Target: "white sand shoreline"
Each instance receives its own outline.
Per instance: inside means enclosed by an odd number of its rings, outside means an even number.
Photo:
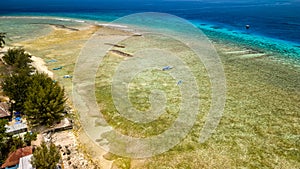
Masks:
[[[123,29],[128,28],[128,26],[119,24],[114,24],[110,22],[100,21],[99,21],[84,19],[71,18],[65,17],[60,17],[42,16],[0,16],[0,20],[1,18],[6,19],[41,19],[46,19],[69,22],[73,22],[83,24],[85,24],[97,26],[101,26],[105,27],[116,28]]]
[[[35,67],[38,72],[40,73],[44,73],[48,75],[49,77],[53,79],[54,75],[52,74],[54,73],[50,71],[46,65],[45,61],[42,58],[34,56],[31,56],[31,60],[34,62],[31,63],[33,67]]]

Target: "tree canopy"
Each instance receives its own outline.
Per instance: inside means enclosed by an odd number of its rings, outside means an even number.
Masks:
[[[5,158],[7,155],[6,151],[7,149],[7,145],[8,137],[9,135],[5,132],[6,130],[5,125],[8,124],[8,121],[3,119],[0,119],[0,163],[2,163],[5,159]]]
[[[61,158],[60,153],[57,147],[52,143],[51,142],[48,146],[44,141],[39,148],[38,146],[35,150],[34,149],[32,160],[31,162],[33,167],[37,169],[56,169],[57,164]]]
[[[21,74],[29,75],[33,70],[32,66],[29,64],[32,62],[31,57],[28,53],[26,53],[24,49],[16,48],[12,48],[14,49],[9,49],[7,53],[3,56],[3,60],[9,65],[12,67],[14,73]]]
[[[61,87],[45,74],[33,73],[34,69],[31,65],[32,62],[30,54],[26,53],[24,49],[15,48],[13,49],[9,49],[7,53],[3,56],[3,60],[7,63],[9,72],[8,74],[1,83],[4,94],[12,100],[12,110],[23,112],[25,115],[29,124],[33,126],[42,125],[50,126],[59,121],[63,118],[64,106],[66,99],[64,95],[64,89]],[[24,139],[7,134],[5,126],[9,121],[0,119],[0,164],[2,163],[10,152],[27,145],[31,145],[31,141],[36,139],[36,133],[27,133],[24,135]],[[45,169],[43,168],[51,169],[55,167],[61,156],[53,143],[48,146],[44,143],[34,153],[33,166],[37,169]],[[2,47],[5,43],[4,39],[5,35],[4,33],[0,33],[0,47]]]
[[[32,62],[30,58],[31,56],[22,49],[14,48],[16,49],[9,49],[7,53],[3,58],[8,65],[12,67],[12,71],[13,73],[4,78],[4,80],[2,83],[2,87],[4,94],[8,96],[12,101],[13,99],[12,106],[13,110],[21,112],[25,114],[30,125],[35,126],[39,125],[43,125],[50,126],[62,119],[63,115],[65,99],[64,95],[64,91],[61,87],[45,74],[36,73],[32,75],[33,69],[30,64]]]
[[[27,98],[27,91],[29,87],[31,84],[31,77],[23,74],[14,74],[10,76],[7,76],[4,80],[2,84],[2,88],[4,92],[4,94],[14,101],[12,105],[12,109],[16,111],[22,112],[24,108],[24,104]]]
[[[24,103],[24,112],[31,126],[40,125],[52,126],[55,122],[59,122],[63,117],[64,105],[66,100],[64,96],[64,91],[61,87],[45,74],[34,74],[31,78],[31,84],[27,91],[27,95],[26,100]]]
[[[50,126],[60,121],[63,117],[64,105],[66,100],[64,96],[64,89],[60,87],[58,83],[52,82],[54,81],[45,74],[36,73],[30,76],[27,76],[23,74],[15,74],[6,78],[2,84],[3,91],[10,99],[14,100],[12,107],[14,110],[22,112],[25,114],[28,121],[31,126],[35,126],[40,125]]]
[[[9,152],[14,151],[19,148],[21,148],[25,146],[25,144],[22,138],[20,137],[12,137],[12,135],[7,133],[6,134],[6,129],[5,125],[9,124],[8,123],[8,121],[3,119],[0,119],[0,163],[3,163],[4,161],[7,157],[9,153]]]
[[[9,49],[7,53],[3,56],[3,60],[7,63],[12,70],[12,73],[8,75],[4,78],[4,80],[1,85],[5,95],[9,97],[12,100],[14,100],[14,103],[12,105],[12,109],[18,111],[22,111],[24,103],[26,99],[27,94],[27,90],[30,84],[30,75],[33,70],[33,69],[30,64],[32,62],[29,54],[25,53],[24,49],[20,49],[16,48],[14,49]]]
[[[6,37],[6,33],[0,32],[0,48],[4,47],[5,43],[4,38]]]
[[[27,132],[24,136],[24,143],[28,146],[32,145],[31,144],[31,141],[35,141],[37,138],[37,133]]]
[[[5,125],[9,124],[8,123],[8,121],[4,119],[0,119],[0,164],[4,162],[4,161],[7,157],[9,153],[25,146],[29,146],[31,145],[31,141],[36,140],[37,136],[37,134],[35,133],[30,133],[28,132],[25,134],[23,139],[19,136],[13,136],[10,134],[6,133],[6,129]]]

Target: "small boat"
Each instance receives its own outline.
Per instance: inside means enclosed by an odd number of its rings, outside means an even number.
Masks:
[[[184,81],[180,80],[177,82],[177,85],[181,85],[183,82]]]
[[[62,66],[58,67],[52,69],[54,70],[59,70],[63,68]]]
[[[168,66],[166,66],[162,68],[163,71],[170,70],[174,67]]]
[[[70,75],[64,75],[63,78],[72,78],[72,76]]]

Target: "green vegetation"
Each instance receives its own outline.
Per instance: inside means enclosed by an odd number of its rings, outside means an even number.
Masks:
[[[141,111],[146,111],[150,109],[150,102],[149,98],[151,91],[156,90],[162,91],[166,96],[166,108],[160,117],[149,123],[136,123],[125,118],[119,113],[114,104],[111,92],[111,82],[118,65],[127,58],[110,53],[103,58],[98,70],[96,82],[96,97],[100,107],[100,109],[106,119],[112,126],[125,135],[129,135],[135,137],[141,137],[141,138],[158,135],[170,127],[177,117],[180,109],[181,97],[180,89],[175,78],[169,74],[169,71],[162,71],[159,69],[146,70],[141,72],[132,79],[128,88],[128,96],[134,108]],[[166,41],[166,37],[155,37],[149,35],[147,36],[130,38],[123,42],[127,47],[125,52],[134,53],[145,48],[156,48],[163,49],[167,51],[173,51],[175,50],[182,51],[177,55],[191,67],[192,73],[196,75],[196,80],[199,85],[200,94],[202,105],[199,117],[202,117],[209,110],[210,98],[209,94],[210,90],[209,89],[210,83],[205,71],[204,66],[199,62],[193,53],[189,52],[187,47],[181,45],[180,42],[168,40],[165,44],[160,41]],[[197,122],[197,127],[201,127],[201,122]]]
[[[170,75],[170,71],[162,71],[159,69],[146,70],[138,74],[131,81],[128,88],[128,96],[134,108],[141,111],[146,111],[150,109],[150,102],[149,98],[151,91],[156,90],[162,91],[166,97],[165,111],[155,120],[149,123],[136,123],[125,118],[119,113],[114,104],[111,92],[111,82],[118,65],[127,58],[110,53],[103,58],[97,74],[96,85],[96,97],[100,107],[100,109],[109,124],[125,135],[129,135],[133,137],[138,137],[143,138],[160,134],[169,128],[178,116],[182,99],[180,90],[180,86],[176,85],[178,81]],[[209,109],[211,99],[209,95],[210,89],[210,83],[205,69],[201,62],[197,60],[194,53],[190,52],[188,48],[181,45],[179,41],[169,40],[165,37],[159,37],[148,35],[147,36],[130,38],[120,44],[122,44],[126,46],[125,52],[134,53],[145,48],[157,48],[169,51],[179,51],[178,55],[191,69],[199,86],[201,104],[199,115],[199,120],[195,125],[195,132],[188,136],[186,144],[190,144],[192,140],[197,140],[198,132],[201,128],[203,123],[201,119]],[[159,43],[163,41],[167,43]]]
[[[5,125],[8,124],[8,121],[3,119],[0,119],[0,163],[2,163],[4,161],[8,154],[7,149],[8,149],[7,145],[9,136],[5,131],[6,131]]]
[[[7,52],[3,58],[8,65],[8,69],[10,69],[13,74],[8,76],[4,77],[4,80],[1,85],[3,90],[6,95],[10,97],[13,101],[12,108],[17,111],[22,110],[22,106],[26,98],[26,91],[29,84],[29,79],[30,79],[29,75],[33,70],[30,66],[31,61],[29,57],[31,56],[27,54],[23,49],[9,49],[8,54]],[[13,136],[5,132],[6,130],[5,126],[9,122],[5,120],[0,120],[0,151],[1,149],[0,158],[0,163],[4,162],[9,153],[10,152],[23,147],[31,144],[31,141],[36,139],[36,133],[30,136],[26,132],[24,139],[19,136]],[[2,38],[2,33],[1,36]]]
[[[47,146],[45,142],[43,142],[40,147],[38,147],[34,150],[32,160],[32,166],[37,169],[56,169],[57,165],[57,164],[61,158],[60,153],[57,147],[52,143],[51,143],[48,145]]]
[[[26,133],[23,139],[19,136],[13,136],[5,132],[6,130],[5,125],[9,124],[7,120],[0,119],[0,163],[3,163],[4,161],[7,157],[9,153],[25,146],[27,146],[31,145],[31,141],[36,140],[36,133]]]
[[[4,38],[6,37],[6,33],[0,32],[0,48],[4,47],[5,43]]]
[[[7,67],[9,72],[1,83],[2,89],[5,95],[11,99],[12,107],[12,111],[20,111],[25,113],[27,120],[31,126],[43,125],[50,126],[59,121],[63,118],[64,105],[66,100],[64,96],[64,91],[61,87],[45,74],[33,73],[34,69],[31,65],[32,61],[30,58],[31,56],[22,49],[16,48],[8,50],[3,59],[8,66]],[[31,145],[31,141],[36,140],[37,136],[37,133],[26,133],[23,138],[19,136],[13,136],[6,133],[5,125],[7,125],[9,121],[0,119],[0,164],[4,162],[10,152],[23,147]],[[35,155],[34,166],[37,168],[56,168],[54,167],[60,158],[59,151],[55,149],[55,145],[51,144],[48,150],[44,143],[43,143],[41,148],[37,148]],[[0,48],[5,43],[3,39],[6,35],[0,32]],[[39,158],[36,156],[43,155]]]
[[[17,74],[21,74],[30,75],[31,72],[32,74],[33,69],[30,65],[30,63],[33,61],[29,58],[32,57],[27,53],[26,53],[24,49],[14,48],[13,49],[9,49],[7,53],[3,56],[3,60],[10,66],[13,72]]]
[[[14,48],[16,49],[9,49],[7,53],[4,55],[3,59],[8,65],[7,70],[8,68],[9,73],[4,79],[1,85],[5,95],[9,97],[12,101],[13,99],[12,109],[16,111],[22,111],[24,107],[24,103],[26,99],[27,90],[30,84],[30,75],[33,70],[35,70],[31,67],[30,63],[32,62],[30,58],[30,55],[26,53],[24,49]]]
[[[27,90],[31,83],[31,79],[30,76],[23,74],[13,74],[13,75],[5,77],[3,82],[2,83],[2,88],[4,92],[4,94],[10,98],[12,101],[13,99],[12,105],[12,109],[16,111],[22,112],[24,109],[24,104],[27,99]]]
[[[104,158],[110,161],[113,161],[112,168],[123,169],[130,169],[131,167],[131,160],[132,159],[128,158],[121,157],[111,153],[108,153],[104,155]]]
[[[52,79],[45,74],[40,74],[39,73],[29,76],[22,74],[15,74],[11,76],[6,77],[2,85],[4,92],[10,99],[15,100],[12,107],[14,110],[23,112],[26,116],[29,124],[33,126],[42,125],[50,126],[62,119],[63,115],[64,108],[64,104],[66,100],[64,96],[64,89],[60,87],[58,83],[54,83]]]
[[[209,140],[203,144],[198,143],[199,134],[202,128],[209,103],[210,87],[206,82],[200,85],[201,101],[201,111],[195,125],[186,138],[178,145],[168,152],[146,159],[132,160],[131,168],[188,168],[285,168],[299,168],[300,151],[299,144],[300,119],[299,113],[300,91],[299,87],[300,77],[299,68],[294,67],[280,61],[276,61],[271,57],[247,59],[241,59],[234,55],[225,54],[229,51],[249,50],[240,46],[218,42],[214,44],[220,55],[225,69],[227,85],[227,99],[224,114],[216,131]],[[110,55],[105,57],[99,70],[96,81],[97,97],[101,111],[105,113],[106,120],[119,131],[125,134],[142,137],[159,133],[164,130],[164,126],[149,126],[144,130],[138,125],[132,126],[124,120],[119,122],[118,113],[113,106],[110,93],[112,76],[117,65],[127,58],[114,55]],[[76,39],[79,35],[85,37],[88,31],[67,32],[54,30],[50,35],[22,43],[30,52],[48,59],[55,59],[60,62],[48,64],[49,68],[74,64],[80,50],[86,39],[81,38],[82,42]],[[145,100],[140,108],[138,99],[145,96],[134,94],[134,92],[145,90],[138,81],[149,72],[144,72],[131,82],[129,96],[135,107],[143,109],[149,107],[149,101]],[[126,46],[125,51],[131,53],[135,51],[132,47],[144,46],[142,38],[135,37],[122,44]],[[92,157],[96,156],[94,152],[98,147],[83,134],[81,141],[88,147],[87,152],[91,151]],[[167,46],[172,51],[185,54],[179,45],[164,41],[160,46]],[[73,74],[71,66],[55,73],[58,78],[65,74]],[[69,80],[61,79],[67,92],[71,93],[72,86]],[[118,166],[128,166],[129,162],[121,159],[114,163]],[[201,72],[206,74],[202,69],[197,75],[202,82]],[[195,61],[187,59],[192,66]],[[199,70],[199,67],[195,66],[191,70]],[[120,33],[114,31],[114,35]]]
[[[9,152],[10,152],[14,151],[18,149],[26,146],[23,140],[20,136],[12,136],[14,137],[10,137],[8,142]]]
[[[35,141],[37,138],[37,133],[35,133],[27,132],[24,136],[24,143],[28,146],[30,146],[32,141]]]
[[[27,95],[26,100],[24,104],[24,112],[28,121],[32,126],[43,125],[50,126],[59,121],[63,118],[64,104],[66,100],[64,96],[64,91],[58,84],[53,82],[51,78],[50,78],[45,74],[34,74],[31,78],[31,84],[27,91]]]
[[[295,69],[269,60],[239,59],[226,55],[221,56],[223,60],[227,79],[227,98],[226,107],[221,122],[216,131],[208,141],[203,145],[198,142],[199,134],[202,128],[205,117],[205,113],[209,111],[210,101],[209,93],[210,84],[206,82],[205,72],[202,67],[195,64],[192,57],[176,43],[168,41],[159,45],[169,51],[180,51],[179,56],[183,53],[182,59],[187,63],[197,78],[201,95],[201,105],[198,119],[194,126],[186,138],[179,144],[167,152],[147,159],[142,168],[229,168],[234,165],[239,167],[254,168],[262,168],[260,167],[273,168],[278,165],[282,168],[293,168],[299,164],[296,160],[300,158],[299,147],[299,126],[297,120],[299,120],[299,84],[300,80],[299,71],[295,71]],[[126,135],[137,137],[146,137],[158,134],[165,130],[173,121],[176,116],[176,109],[170,109],[157,120],[147,124],[135,124],[121,117],[113,104],[111,93],[111,81],[118,64],[127,59],[111,54],[109,54],[103,59],[98,71],[96,83],[96,95],[101,111],[108,122],[119,131]],[[149,107],[149,88],[153,89],[157,89],[157,84],[174,84],[171,78],[168,78],[157,71],[145,71],[137,75],[131,82],[128,90],[130,100],[134,107],[146,111]],[[134,38],[122,42],[126,47],[125,52],[133,53],[139,50],[132,48],[139,46],[147,48],[152,48],[143,44],[143,39]],[[176,103],[181,100],[176,100],[176,87],[166,85],[160,88],[166,93],[167,98],[174,99],[166,105],[167,111],[169,107],[176,108]],[[144,37],[151,45],[156,43],[148,39]],[[221,46],[224,50],[228,50]],[[238,48],[234,50],[242,50]]]
[[[32,75],[33,69],[30,64],[32,62],[28,53],[26,53],[24,49],[19,49],[9,49],[7,53],[3,58],[6,63],[10,66],[12,71],[12,75],[5,77],[2,83],[2,87],[4,94],[8,96],[12,101],[13,99],[12,110],[19,111],[25,114],[30,125],[35,126],[39,125],[43,125],[50,126],[57,122],[58,122],[63,118],[64,104],[66,100],[64,96],[64,89],[61,88],[58,83],[54,83],[52,79],[45,74],[36,73]]]

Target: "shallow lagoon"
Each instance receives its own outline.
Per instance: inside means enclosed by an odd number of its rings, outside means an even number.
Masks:
[[[289,168],[296,168],[299,164],[299,134],[300,128],[299,124],[300,80],[300,71],[297,65],[286,61],[285,56],[280,60],[269,53],[265,53],[265,49],[257,50],[244,44],[239,44],[231,42],[225,44],[223,40],[212,39],[214,44],[223,62],[227,81],[227,98],[225,111],[220,124],[210,140],[204,144],[197,143],[199,132],[203,124],[203,118],[205,114],[200,114],[197,123],[184,141],[164,154],[140,161],[123,158],[106,156],[106,159],[115,159],[114,165],[119,166],[130,164],[135,165],[139,168],[161,168],[166,167],[181,168],[198,168],[212,166],[219,168],[230,167],[234,166],[239,167],[257,168],[262,166],[272,168],[276,167]],[[83,44],[94,31],[93,28],[82,30],[78,32],[62,29],[54,29],[46,25],[29,28],[27,24],[18,27],[13,35],[21,38],[13,38],[11,43],[17,43],[35,55],[47,60],[56,59],[57,63],[48,63],[49,68],[60,66],[65,67],[60,71],[54,72],[60,83],[64,85],[68,93],[71,93],[72,85],[70,80],[60,78],[65,74],[72,74],[74,64]],[[110,66],[118,63],[122,58],[117,55],[108,55],[99,71],[99,75],[104,72],[106,76],[96,81],[99,105],[101,110],[107,109],[107,120],[112,119],[114,111],[110,114],[109,104],[110,96],[104,94],[110,92],[109,87],[110,76],[106,72],[113,71]],[[121,132],[134,135],[142,131],[144,135],[161,132],[158,130],[153,130],[151,124],[144,130],[126,123],[121,124],[111,120],[111,126],[119,127]],[[87,153],[95,153],[96,145],[84,137],[80,137],[85,145]],[[123,49],[131,52],[138,48],[137,39],[128,40],[122,44],[130,47]],[[208,110],[209,98],[204,92],[203,98],[207,101],[202,111]],[[19,25],[20,21],[6,21],[5,26]],[[64,24],[74,28],[77,23],[71,23],[59,21],[59,24]],[[209,83],[202,86],[204,91],[209,91]],[[154,124],[160,126],[162,131],[168,122],[161,124]],[[36,22],[36,20],[21,21],[28,23]],[[41,30],[36,34],[32,31]],[[138,89],[133,89],[132,94]],[[119,31],[113,31],[116,35]],[[148,104],[146,99],[144,105]],[[144,75],[149,76],[149,72]],[[55,23],[58,21],[49,21]]]

